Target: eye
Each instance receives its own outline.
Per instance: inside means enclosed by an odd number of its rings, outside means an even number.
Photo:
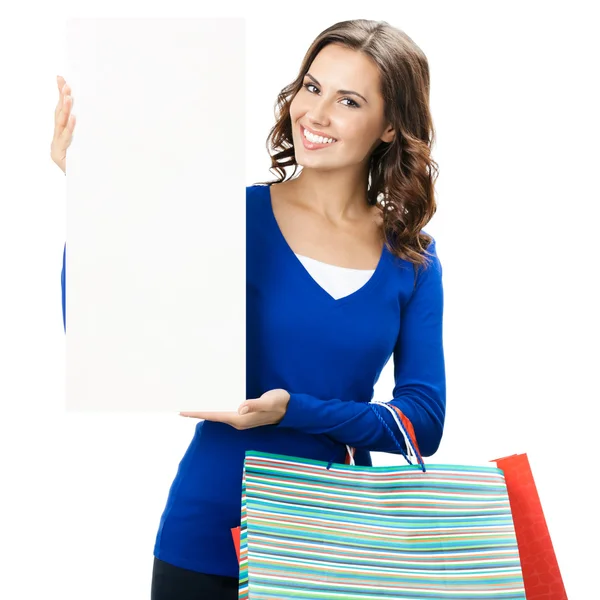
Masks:
[[[360,106],[359,104],[352,99],[348,97],[345,97],[341,100],[346,100],[352,104],[348,104],[344,105],[353,108],[359,108]],[[311,87],[318,91],[318,88],[313,84],[309,82],[304,84],[303,83],[303,87],[307,89],[310,93],[310,89]]]
[[[349,105],[346,106],[350,106],[354,108],[358,108],[359,107],[358,103],[357,103],[353,100],[349,98],[346,97],[342,99],[345,100],[347,100],[353,104]]]

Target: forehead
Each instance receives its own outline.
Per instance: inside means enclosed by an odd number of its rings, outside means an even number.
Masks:
[[[318,53],[309,68],[309,72],[324,86],[354,90],[366,95],[376,93],[379,89],[380,81],[378,69],[372,59],[363,53],[337,44],[329,44]]]

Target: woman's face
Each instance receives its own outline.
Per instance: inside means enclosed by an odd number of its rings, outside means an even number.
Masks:
[[[365,164],[371,152],[381,141],[390,142],[394,135],[393,129],[384,121],[384,103],[381,95],[379,74],[374,63],[364,54],[336,44],[329,44],[318,53],[304,78],[303,85],[291,102],[290,113],[296,162],[306,168],[333,169]],[[311,131],[336,141],[326,143],[320,139],[310,136]],[[308,131],[310,139],[305,137],[305,127]]]

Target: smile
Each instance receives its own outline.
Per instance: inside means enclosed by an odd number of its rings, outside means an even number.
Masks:
[[[320,136],[308,131],[305,127],[301,126],[301,131],[303,139],[304,145],[307,149],[314,149],[323,148],[331,145],[337,142],[335,138]]]

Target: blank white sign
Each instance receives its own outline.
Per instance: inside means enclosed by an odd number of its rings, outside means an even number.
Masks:
[[[68,22],[67,39],[68,71],[65,76],[72,89],[76,127],[67,156],[67,195],[66,310],[67,369],[66,394],[68,410],[236,410],[245,397],[245,173],[244,169],[245,23],[243,19],[73,19]]]

